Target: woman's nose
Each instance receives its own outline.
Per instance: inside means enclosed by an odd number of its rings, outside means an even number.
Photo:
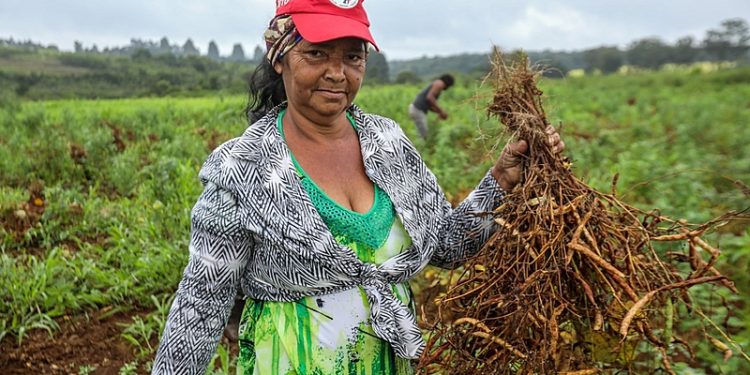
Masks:
[[[326,69],[326,73],[325,77],[332,80],[337,81],[343,80],[345,76],[344,69],[343,56],[332,56],[332,58],[328,60],[328,65]]]

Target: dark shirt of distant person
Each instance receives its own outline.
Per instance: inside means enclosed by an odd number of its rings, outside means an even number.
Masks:
[[[422,139],[426,140],[428,135],[428,111],[436,112],[440,119],[444,120],[448,118],[448,114],[438,103],[439,96],[443,91],[448,89],[454,84],[455,80],[453,76],[449,74],[445,74],[440,77],[429,84],[417,95],[414,101],[410,104],[408,109],[410,117],[412,118]]]

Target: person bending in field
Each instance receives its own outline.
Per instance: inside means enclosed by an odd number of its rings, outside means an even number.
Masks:
[[[414,300],[408,284],[427,264],[454,268],[476,253],[496,228],[491,212],[503,202],[504,194],[518,183],[522,170],[521,158],[529,147],[524,140],[509,145],[473,191],[457,208],[451,207],[436,180],[398,124],[389,118],[366,113],[353,103],[364,79],[369,45],[376,47],[361,0],[277,0],[277,12],[264,35],[268,53],[251,80],[249,115],[251,124],[242,135],[214,149],[199,173],[204,189],[193,209],[189,259],[168,316],[152,370],[154,374],[202,374],[206,370],[229,318],[238,289],[245,297],[240,323],[238,374],[412,374],[412,359],[418,358],[425,345],[416,322]],[[552,149],[561,151],[565,145],[551,126],[546,135]]]
[[[426,140],[428,135],[428,124],[427,115],[429,111],[437,113],[440,119],[444,120],[448,118],[448,114],[443,108],[438,105],[438,98],[443,91],[449,89],[454,83],[454,77],[449,74],[445,74],[440,77],[429,84],[417,95],[413,102],[409,105],[408,110],[410,116],[414,122],[422,139]]]

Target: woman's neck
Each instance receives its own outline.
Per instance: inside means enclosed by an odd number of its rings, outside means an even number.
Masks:
[[[287,140],[292,139],[296,141],[301,141],[318,144],[330,144],[339,142],[356,134],[346,115],[345,111],[334,117],[317,120],[311,120],[289,106],[282,120],[282,124]]]

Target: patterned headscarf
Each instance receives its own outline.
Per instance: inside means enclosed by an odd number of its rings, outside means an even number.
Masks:
[[[299,42],[302,38],[294,24],[290,15],[281,15],[272,19],[269,26],[264,34],[267,50],[266,59],[273,65]]]

